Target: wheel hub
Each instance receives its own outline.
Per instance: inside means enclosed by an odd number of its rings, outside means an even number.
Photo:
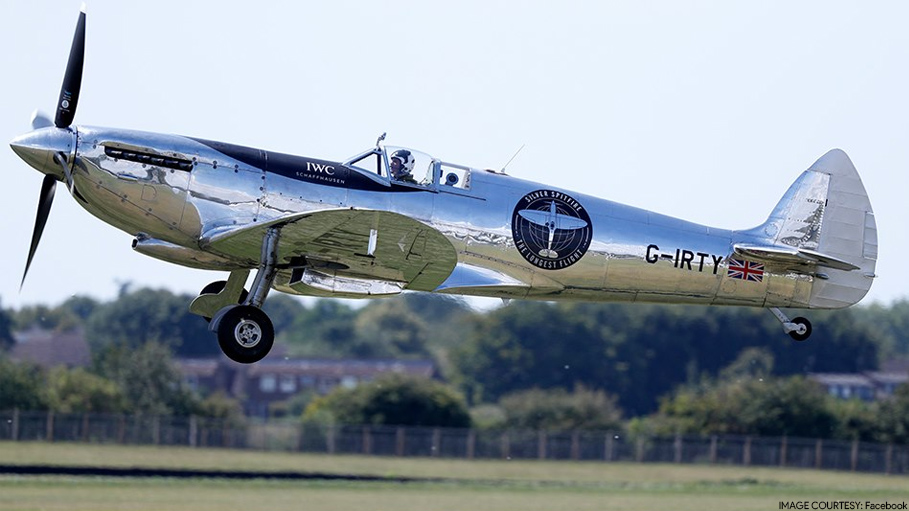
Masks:
[[[234,329],[234,337],[239,344],[245,348],[251,348],[257,345],[262,338],[262,330],[258,323],[247,319],[242,319]]]

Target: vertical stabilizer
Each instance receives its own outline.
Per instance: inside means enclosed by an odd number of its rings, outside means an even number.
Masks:
[[[776,246],[791,247],[804,257],[815,262],[818,266],[808,305],[813,308],[837,308],[849,306],[861,300],[870,288],[874,275],[877,256],[877,229],[871,204],[861,180],[851,160],[842,150],[835,149],[828,152],[819,159],[795,181],[774,209],[767,221],[754,232]]]

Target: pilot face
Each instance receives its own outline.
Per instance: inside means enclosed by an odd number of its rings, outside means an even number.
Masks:
[[[392,175],[397,176],[402,173],[402,164],[399,158],[392,158],[390,163]]]

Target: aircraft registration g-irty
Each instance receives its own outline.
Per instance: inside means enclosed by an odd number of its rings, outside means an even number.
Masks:
[[[797,178],[761,226],[742,230],[716,229],[492,171],[443,161],[414,150],[383,145],[384,135],[370,148],[340,163],[188,137],[108,128],[72,125],[80,90],[84,50],[85,12],[80,14],[54,120],[36,113],[32,131],[13,140],[10,146],[28,164],[45,174],[26,273],[44,229],[57,181],[63,182],[76,201],[94,216],[134,236],[133,249],[164,261],[194,268],[230,272],[226,281],[213,282],[190,304],[191,311],[207,319],[227,357],[248,364],[262,359],[274,344],[274,329],[262,306],[270,290],[311,296],[374,297],[394,295],[406,290],[515,299],[647,302],[756,306],[771,309],[794,340],[806,340],[812,329],[806,318],[789,319],[779,308],[842,308],[862,300],[876,275],[877,231],[871,204],[852,162],[841,149],[827,152]],[[243,288],[251,269],[257,272],[248,292]]]

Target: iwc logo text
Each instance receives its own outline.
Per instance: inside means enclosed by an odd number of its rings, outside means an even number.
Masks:
[[[564,193],[551,190],[539,190],[527,194],[516,204],[512,219],[512,233],[516,248],[525,260],[541,269],[554,270],[566,268],[579,261],[589,248],[592,237],[592,226],[589,215],[577,200]]]

